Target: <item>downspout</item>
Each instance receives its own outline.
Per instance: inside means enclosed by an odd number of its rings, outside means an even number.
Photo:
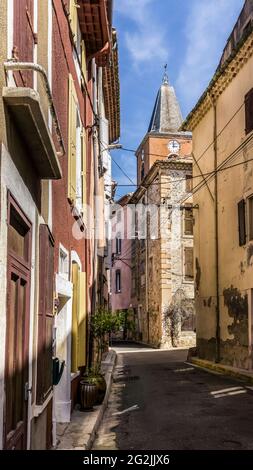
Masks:
[[[43,84],[48,100],[50,110],[54,124],[58,142],[61,148],[61,152],[57,152],[58,157],[64,156],[66,152],[65,150],[64,143],[57,114],[55,109],[52,95],[51,90],[46,71],[43,67],[38,64],[27,62],[19,62],[11,60],[4,62],[4,67],[5,71],[15,71],[28,70],[33,71],[39,73],[42,79]]]
[[[214,121],[213,128],[213,135],[214,163],[214,207],[215,241],[215,267],[216,289],[216,347],[215,362],[218,363],[220,362],[220,312],[219,289],[220,285],[219,272],[219,229],[218,206],[218,174],[217,170],[218,164],[217,138],[217,106],[215,101],[213,97],[209,92],[209,97],[212,104],[213,110]]]
[[[148,255],[149,249],[149,242],[150,224],[150,220],[149,223],[149,228],[148,225],[148,219],[146,225],[146,226],[148,230],[146,230],[146,261],[145,259],[146,265],[146,303],[147,323],[148,342],[149,344],[150,339],[150,328],[149,321],[150,323],[149,310],[149,268],[148,270],[149,264],[149,259]],[[148,207],[148,190],[147,188],[145,200],[146,198],[146,207]],[[146,215],[146,210],[145,213]]]

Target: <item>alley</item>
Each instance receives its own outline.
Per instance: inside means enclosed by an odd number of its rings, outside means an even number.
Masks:
[[[215,374],[204,371],[187,363],[187,350],[162,351],[128,345],[117,347],[118,358],[114,375],[114,381],[108,407],[93,447],[94,450],[117,449],[139,450],[156,449],[162,450],[193,449],[241,450],[253,449],[252,434],[251,430],[253,417],[253,389],[243,383]]]

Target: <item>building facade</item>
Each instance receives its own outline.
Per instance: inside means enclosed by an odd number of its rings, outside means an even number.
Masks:
[[[193,302],[194,296],[193,273],[193,212],[191,191],[192,169],[191,146],[191,133],[178,131],[182,121],[181,111],[173,87],[169,85],[166,73],[158,93],[148,131],[136,153],[137,160],[138,188],[129,201],[129,205],[135,205],[135,233],[131,251],[132,263],[132,304],[135,312],[137,336],[142,341],[163,348],[174,346],[193,345],[195,340],[194,309]]]
[[[70,422],[72,409],[77,401],[78,382],[93,353],[89,349],[88,318],[95,310],[100,298],[98,278],[105,265],[104,214],[104,173],[100,165],[104,148],[100,136],[101,129],[100,120],[104,119],[108,131],[107,146],[119,138],[119,91],[116,32],[112,30],[112,2],[101,1],[19,0],[4,0],[1,4],[0,18],[2,37],[0,48],[1,69],[0,76],[2,97],[0,101],[0,256],[1,290],[0,317],[2,337],[0,352],[0,447],[7,449],[46,449],[56,445],[56,422]],[[95,230],[95,222],[100,214],[101,230]],[[99,265],[98,256],[103,260]]]
[[[200,358],[223,363],[231,366],[252,369],[252,207],[253,180],[252,173],[253,101],[253,81],[252,77],[253,63],[253,34],[252,30],[253,4],[252,0],[247,0],[224,49],[218,69],[208,87],[184,123],[183,128],[191,129],[193,133],[193,153],[194,159],[193,170],[194,182],[193,197],[194,205],[198,206],[196,213],[194,230],[196,311],[197,315],[197,353]]]

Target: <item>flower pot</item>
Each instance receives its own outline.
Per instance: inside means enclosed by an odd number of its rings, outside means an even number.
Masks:
[[[96,403],[97,402],[98,392],[96,384],[91,384],[84,380],[80,380],[80,394],[81,410],[91,410]]]

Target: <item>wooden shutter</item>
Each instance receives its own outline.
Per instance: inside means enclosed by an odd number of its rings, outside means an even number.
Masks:
[[[84,76],[86,83],[87,81],[87,69],[86,54],[86,50],[85,43],[83,40],[81,43],[81,58],[82,72]]]
[[[14,32],[13,43],[14,47],[13,52],[15,58],[20,61],[25,62],[34,62],[33,58],[35,39],[35,35],[33,31],[34,2],[33,0],[32,0],[14,0]],[[17,86],[26,86],[33,87],[33,73],[29,71],[30,72],[19,71],[21,72],[15,72],[14,76]]]
[[[78,277],[79,302],[78,311],[78,333],[77,354],[78,358],[77,359],[77,364],[78,368],[82,367],[86,365],[86,318],[87,320],[86,311],[86,273],[82,272],[79,272]]]
[[[71,75],[69,75],[69,121],[68,126],[69,130],[68,135],[68,199],[74,206],[76,203],[77,178],[76,171],[76,146],[77,112],[77,97],[74,83],[73,79]]]
[[[245,213],[245,201],[243,198],[238,204],[238,218],[239,238],[239,246],[241,246],[245,245],[246,241],[246,232]]]
[[[193,272],[193,248],[191,247],[185,247],[184,251],[185,269],[185,278],[189,280],[192,280],[194,275]]]
[[[73,299],[72,300],[72,353],[71,368],[72,372],[77,372],[79,368],[86,365],[86,318],[87,320],[86,311],[86,273],[80,272],[79,266],[75,263],[72,266]]]
[[[193,209],[190,207],[188,207],[184,209],[184,231],[185,235],[193,235]]]
[[[78,289],[79,267],[75,262],[72,266],[72,279],[73,287],[72,310],[72,330],[71,339],[72,337],[71,346],[71,370],[73,373],[77,372],[78,368],[77,356],[78,346],[78,310],[79,300],[78,295],[79,287]]]
[[[245,130],[246,134],[247,134],[253,130],[253,88],[246,94],[245,99]]]
[[[77,29],[78,19],[77,12],[77,8],[76,3],[77,5],[77,0],[70,0],[69,9],[70,16],[71,28],[73,35],[74,40],[76,43],[77,35]]]
[[[53,322],[54,308],[53,303],[54,281],[54,242],[47,225],[40,225],[39,246],[39,264],[39,300],[38,323],[38,338],[37,361],[37,386],[36,390],[37,394],[37,404],[42,404],[45,400],[52,389],[52,375],[53,339]]]
[[[192,175],[186,175],[186,192],[192,192],[193,182]]]
[[[84,128],[82,130],[82,203],[83,207],[86,205],[87,201],[87,177],[86,173],[87,169],[87,161],[86,136],[86,132]]]

